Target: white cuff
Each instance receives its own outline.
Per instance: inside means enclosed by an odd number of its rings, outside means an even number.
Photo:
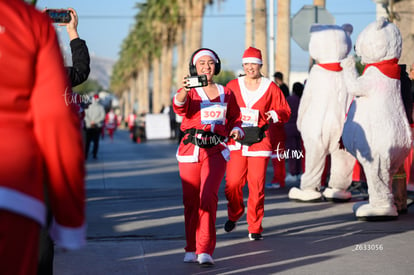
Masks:
[[[86,244],[86,224],[83,224],[82,226],[75,228],[64,226],[57,223],[56,220],[53,220],[51,227],[49,231],[51,237],[55,242],[57,246],[62,247],[66,249],[72,250],[80,248]]]
[[[234,130],[238,130],[240,134],[240,138],[242,139],[245,135],[244,131],[239,127],[235,127],[231,130],[233,131]]]
[[[174,97],[175,100],[174,101],[175,105],[180,106],[180,107],[184,105],[186,101],[186,100],[183,102],[178,101],[176,97],[177,97],[178,94],[177,93]]]
[[[273,122],[275,123],[279,121],[277,113],[273,110],[270,110],[269,112],[271,115]]]

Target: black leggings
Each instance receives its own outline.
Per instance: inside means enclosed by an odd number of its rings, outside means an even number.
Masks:
[[[87,159],[87,157],[89,153],[90,143],[93,142],[93,150],[92,148],[93,157],[96,158],[97,156],[98,151],[99,147],[99,142],[102,128],[87,128],[86,131],[86,142],[85,155]]]

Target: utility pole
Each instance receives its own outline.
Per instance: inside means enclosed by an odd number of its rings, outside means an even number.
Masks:
[[[317,6],[319,6],[325,8],[326,6],[326,1],[324,0],[314,0],[315,12],[315,23],[318,23],[318,13]],[[311,57],[310,56],[309,67],[309,72],[315,62],[315,60]]]
[[[324,8],[326,7],[326,0],[314,0],[314,5],[316,6],[320,6]]]
[[[269,48],[268,65],[269,63],[268,70],[268,77],[271,78],[274,72],[275,65],[275,40],[274,11],[274,1],[276,0],[270,0],[269,7],[269,33],[268,38],[269,36]]]
[[[263,66],[262,67],[261,72],[266,76],[268,72],[268,39],[267,41],[268,34],[267,21],[268,23],[267,16],[267,0],[255,0],[254,15],[254,34],[255,32],[254,43],[255,47],[261,50],[263,62]]]

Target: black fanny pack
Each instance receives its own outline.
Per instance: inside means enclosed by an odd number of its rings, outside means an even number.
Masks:
[[[193,144],[198,146],[202,148],[210,148],[219,144],[222,142],[225,142],[226,138],[224,136],[218,135],[214,133],[192,128],[185,131],[185,134],[188,134],[187,138],[183,140],[183,144],[193,143]]]
[[[265,133],[265,132],[268,128],[268,124],[267,124],[262,127],[255,126],[249,127],[242,127],[243,131],[244,131],[245,135],[244,139],[240,140],[238,140],[238,142],[244,145],[250,146],[251,145],[260,142],[266,136]]]

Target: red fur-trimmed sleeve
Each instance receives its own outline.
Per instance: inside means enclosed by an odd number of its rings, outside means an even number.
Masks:
[[[276,84],[272,83],[270,87],[272,95],[272,104],[271,109],[275,111],[276,112],[278,116],[279,122],[286,123],[289,119],[291,114],[291,110],[285,98],[285,97],[280,89]]]
[[[47,178],[47,191],[52,212],[54,216],[55,224],[52,236],[55,238],[56,244],[68,248],[77,248],[84,244],[86,231],[85,220],[85,174],[84,155],[80,127],[80,120],[71,103],[72,96],[56,35],[53,27],[46,15],[40,14],[35,20],[39,20],[38,37],[38,46],[37,61],[35,65],[35,81],[31,98],[32,112],[35,136],[43,156]]]

